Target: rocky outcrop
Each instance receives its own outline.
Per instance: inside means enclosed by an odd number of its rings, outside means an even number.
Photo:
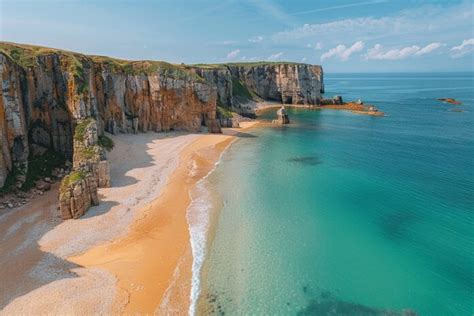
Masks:
[[[103,57],[85,55],[40,47],[0,42],[0,75],[1,79],[0,112],[0,144],[2,148],[0,159],[0,189],[9,174],[24,175],[27,171],[31,148],[52,148],[72,161],[73,149],[73,128],[79,120],[89,117],[96,119],[99,136],[108,130],[111,134],[154,131],[182,130],[196,132],[204,128],[214,133],[220,133],[220,127],[216,117],[216,87],[183,66],[159,62],[131,62]]]
[[[288,114],[284,106],[281,107],[281,108],[277,110],[277,119],[272,121],[274,122],[272,123],[282,125],[289,124],[290,122]]]
[[[258,62],[256,63],[239,63],[216,65],[197,65],[189,68],[217,87],[218,104],[243,114],[254,113],[257,103],[254,101],[266,100],[280,102],[286,104],[295,104],[318,105],[321,99],[321,94],[324,90],[322,66],[294,63],[272,63]]]
[[[318,104],[323,90],[323,72],[321,66],[304,64],[290,63],[259,63],[251,64],[237,64],[228,66],[234,80],[238,80],[243,85],[252,93],[265,100],[271,100],[281,102],[285,104]]]
[[[209,83],[215,86],[217,91],[217,98],[218,104],[225,105],[232,108],[233,103],[232,76],[230,71],[226,65],[212,66],[204,66],[198,67],[192,67],[191,69],[196,72],[199,76],[203,78]]]
[[[95,119],[88,118],[79,122],[75,129],[74,140],[74,150],[73,171],[62,180],[59,196],[60,214],[63,219],[78,218],[85,214],[91,205],[98,205],[99,201],[97,189],[100,187],[106,187],[110,186],[109,166],[106,157],[106,151],[104,147],[99,144],[98,128]]]

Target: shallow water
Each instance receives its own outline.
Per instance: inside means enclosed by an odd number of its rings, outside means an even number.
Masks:
[[[413,310],[422,315],[472,315],[474,311],[474,132],[474,80],[472,74],[451,74],[430,74],[326,75],[326,96],[340,95],[349,100],[362,98],[386,113],[385,117],[369,117],[340,111],[289,109],[291,126],[280,128],[258,128],[250,131],[255,137],[241,137],[224,155],[221,163],[208,179],[210,188],[219,192],[224,204],[217,222],[215,237],[207,252],[206,271],[202,281],[199,313],[250,314],[308,314],[325,315],[335,311],[340,315],[379,315],[391,311]],[[443,97],[453,97],[464,103],[460,106],[449,105],[435,100]],[[457,107],[464,112],[451,112]],[[270,119],[273,114],[270,110],[266,115]]]

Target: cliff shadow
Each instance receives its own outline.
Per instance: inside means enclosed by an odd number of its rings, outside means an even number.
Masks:
[[[117,237],[126,227],[134,217],[129,205],[136,203],[133,189],[131,194],[127,194],[126,187],[139,185],[141,174],[149,172],[147,168],[160,164],[166,165],[166,160],[155,161],[154,156],[150,154],[152,143],[157,140],[170,139],[166,146],[162,146],[163,151],[167,150],[169,158],[180,151],[174,139],[191,134],[182,132],[156,133],[149,132],[138,134],[123,134],[112,137],[117,146],[109,153],[111,177],[111,187],[98,190],[101,200],[99,205],[90,208],[86,214],[79,219],[65,221],[60,218],[58,207],[58,195],[59,182],[55,183],[44,195],[34,197],[25,205],[16,209],[0,210],[0,272],[0,311],[14,300],[56,281],[82,277],[73,271],[82,267],[52,253],[42,249],[45,243],[54,247],[64,257],[84,252],[95,245]],[[123,208],[113,209],[125,200]]]
[[[63,279],[79,277],[72,270],[81,267],[47,252],[42,251],[39,245],[39,240],[63,221],[59,217],[59,213],[56,208],[57,204],[56,190],[59,186],[55,185],[52,190],[40,198],[31,202],[20,208],[10,210],[2,214],[0,218],[0,263],[1,267],[0,272],[0,310],[4,309],[13,300],[49,283]]]

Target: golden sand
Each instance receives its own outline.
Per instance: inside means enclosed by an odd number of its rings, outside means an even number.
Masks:
[[[118,278],[118,285],[122,294],[117,297],[118,302],[126,301],[125,307],[119,312],[126,313],[151,314],[158,310],[162,311],[167,307],[160,306],[166,292],[172,286],[174,290],[168,292],[171,296],[167,298],[172,303],[169,308],[173,308],[173,312],[179,314],[187,314],[190,302],[189,300],[192,258],[186,212],[191,201],[189,193],[196,183],[211,171],[222,153],[242,128],[229,130],[223,135],[210,134],[200,137],[182,150],[179,164],[168,180],[158,199],[148,205],[141,218],[137,219],[126,236],[113,242],[95,247],[82,255],[69,258],[72,262],[85,267],[98,267],[108,270]],[[240,124],[245,128],[254,124],[253,122]]]

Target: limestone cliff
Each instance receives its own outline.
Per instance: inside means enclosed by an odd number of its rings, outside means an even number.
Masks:
[[[62,154],[72,162],[75,158],[73,134],[78,122],[90,117],[95,119],[99,136],[108,130],[111,134],[154,131],[182,130],[196,132],[205,127],[211,132],[221,132],[221,126],[238,126],[239,116],[233,115],[232,111],[242,114],[252,113],[258,100],[269,100],[290,104],[318,104],[323,90],[323,72],[320,66],[295,63],[239,63],[216,65],[178,65],[154,61],[128,61],[99,56],[90,56],[56,49],[34,46],[0,42],[0,145],[2,149],[0,156],[0,189],[9,175],[15,177],[18,188],[28,171],[28,162],[33,156],[47,148]]]
[[[148,61],[132,62],[96,56],[90,56],[59,50],[8,43],[0,43],[0,69],[1,85],[0,108],[0,144],[2,148],[0,159],[0,188],[10,172],[15,169],[16,174],[25,175],[32,145],[52,148],[72,161],[73,151],[73,131],[77,121],[89,117],[96,118],[99,136],[103,134],[104,130],[113,133],[124,132],[182,130],[196,132],[206,125],[210,132],[220,132],[220,127],[216,119],[216,89],[202,78],[183,66]]]
[[[217,87],[218,102],[223,105],[244,113],[249,111],[253,111],[252,101],[266,100],[280,102],[284,104],[299,104],[314,105],[318,104],[322,98],[321,93],[324,93],[323,74],[322,66],[296,63],[274,62],[256,62],[254,63],[235,63],[216,65],[196,65],[192,67],[195,72]]]

